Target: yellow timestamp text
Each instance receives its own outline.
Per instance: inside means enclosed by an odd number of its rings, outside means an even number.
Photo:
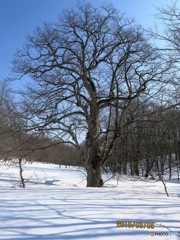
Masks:
[[[121,228],[143,228],[154,229],[155,225],[155,222],[151,222],[135,221],[117,221],[117,223],[116,227]]]

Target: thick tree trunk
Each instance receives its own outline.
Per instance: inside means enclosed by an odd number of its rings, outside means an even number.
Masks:
[[[99,130],[100,132],[99,125],[99,107],[97,102],[97,98],[93,88],[92,88],[90,92],[90,95],[92,95],[93,100],[91,103],[90,110],[90,114],[88,117],[88,131],[86,139],[86,147],[84,159],[85,159],[85,166],[87,173],[87,187],[99,187],[103,186],[102,173],[103,166],[103,162],[99,153],[98,140]],[[89,88],[88,85],[87,88]]]
[[[87,171],[87,187],[101,187],[103,186],[102,173],[102,168],[101,164],[97,163],[99,164],[95,167],[90,166],[86,168],[88,169],[86,169]]]
[[[98,153],[98,147],[96,143],[95,143],[88,149],[87,150],[88,160],[85,166],[87,173],[87,187],[102,187],[103,185],[102,175],[103,165],[102,161]]]

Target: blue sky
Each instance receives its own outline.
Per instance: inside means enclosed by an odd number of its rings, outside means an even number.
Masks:
[[[64,9],[73,7],[77,1],[73,0],[0,0],[0,80],[7,78],[11,73],[11,61],[17,49],[22,47],[24,41],[27,34],[31,34],[36,27],[41,26],[45,22],[55,22],[58,17]],[[94,5],[99,6],[105,3],[112,3],[114,7],[118,9],[120,12],[125,13],[127,17],[135,18],[136,22],[146,27],[153,25],[153,17],[156,12],[155,6],[160,6],[170,4],[172,0],[92,0],[88,2],[90,2]]]

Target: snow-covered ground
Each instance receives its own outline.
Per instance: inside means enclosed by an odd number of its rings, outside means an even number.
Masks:
[[[161,182],[143,181],[134,178],[120,177],[118,184],[116,180],[112,179],[106,182],[105,187],[101,188],[86,188],[85,173],[83,169],[75,168],[67,168],[49,164],[34,163],[24,165],[24,176],[26,180],[26,189],[22,189],[18,187],[18,171],[17,167],[8,167],[1,163],[0,166],[0,239],[25,240],[53,239],[60,240],[68,239],[69,240],[97,240],[139,240],[160,239],[164,240],[171,239],[180,239],[178,236],[151,236],[162,232],[169,233],[168,227],[173,232],[180,232],[180,185],[175,179],[167,183],[167,187],[170,197],[166,196],[163,186]],[[155,222],[155,229],[121,228],[116,228],[117,221],[136,221]],[[105,179],[111,176],[104,176]]]

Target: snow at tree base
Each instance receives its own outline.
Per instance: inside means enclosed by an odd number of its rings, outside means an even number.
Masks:
[[[167,182],[167,186],[169,197],[166,196],[162,183],[156,181],[124,176],[120,176],[119,182],[114,177],[105,182],[104,188],[86,188],[86,178],[85,173],[82,168],[70,167],[66,168],[62,166],[61,168],[57,165],[37,163],[29,164],[25,164],[23,173],[26,180],[26,189],[18,188],[19,182],[18,168],[14,166],[8,166],[1,163],[0,174],[0,239],[23,240],[53,239],[56,240],[72,239],[81,240],[91,239],[104,240],[145,240],[156,239],[171,240],[178,239],[178,232],[180,232],[180,190],[178,181],[174,178]],[[155,229],[141,228],[117,227],[118,221],[145,222],[154,222]],[[110,178],[110,173],[103,176],[105,180]]]

